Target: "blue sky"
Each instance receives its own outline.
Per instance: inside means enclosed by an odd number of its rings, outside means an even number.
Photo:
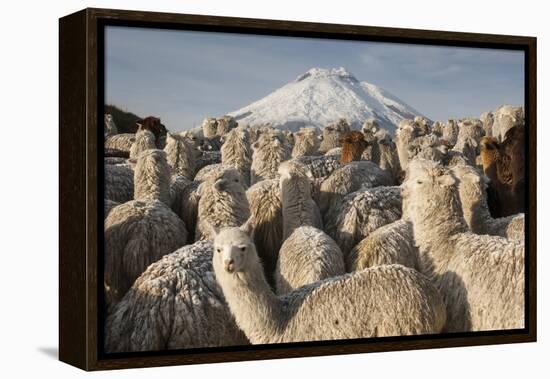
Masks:
[[[502,104],[523,105],[524,71],[523,51],[428,46],[404,44],[230,34],[203,32],[177,31],[109,26],[106,31],[106,101],[141,116],[158,115],[170,130],[183,130],[198,125],[204,117],[221,115],[238,109],[265,96],[313,67],[331,68],[343,66],[359,79],[382,87],[435,121],[453,117],[478,116],[484,111],[493,109]]]

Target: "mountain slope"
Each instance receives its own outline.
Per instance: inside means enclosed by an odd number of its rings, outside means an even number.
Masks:
[[[307,125],[316,126],[321,128],[335,122],[340,118],[345,117],[354,128],[359,128],[367,118],[374,118],[384,127],[393,131],[401,120],[405,118],[413,118],[420,113],[390,93],[372,84],[358,80],[341,66],[337,69],[329,69],[313,68],[293,81],[276,90],[269,95],[245,107],[230,113],[242,124],[256,125],[269,123],[280,128],[294,130]]]

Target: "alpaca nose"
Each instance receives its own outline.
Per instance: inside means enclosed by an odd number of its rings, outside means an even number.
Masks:
[[[225,270],[231,273],[232,272],[234,271],[234,260],[232,259],[226,259],[224,262]]]

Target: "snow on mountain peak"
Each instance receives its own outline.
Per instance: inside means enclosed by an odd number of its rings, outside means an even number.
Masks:
[[[353,128],[359,129],[364,121],[372,117],[382,126],[392,131],[396,129],[400,121],[405,118],[412,118],[421,114],[398,98],[379,87],[369,83],[360,81],[351,73],[343,67],[329,69],[321,68],[312,68],[292,81],[263,98],[239,110],[229,113],[236,118],[238,122],[244,125],[263,125],[267,124],[284,129],[296,130],[304,126],[315,126],[322,128],[337,121],[341,118],[346,118]]]

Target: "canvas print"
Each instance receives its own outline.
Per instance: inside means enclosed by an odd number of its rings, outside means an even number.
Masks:
[[[420,336],[525,328],[525,219],[526,205],[524,85],[524,50],[460,47],[113,26],[105,26],[105,80],[103,181],[104,209],[101,309],[102,350],[106,353],[131,353],[272,344],[365,340],[381,337]]]

